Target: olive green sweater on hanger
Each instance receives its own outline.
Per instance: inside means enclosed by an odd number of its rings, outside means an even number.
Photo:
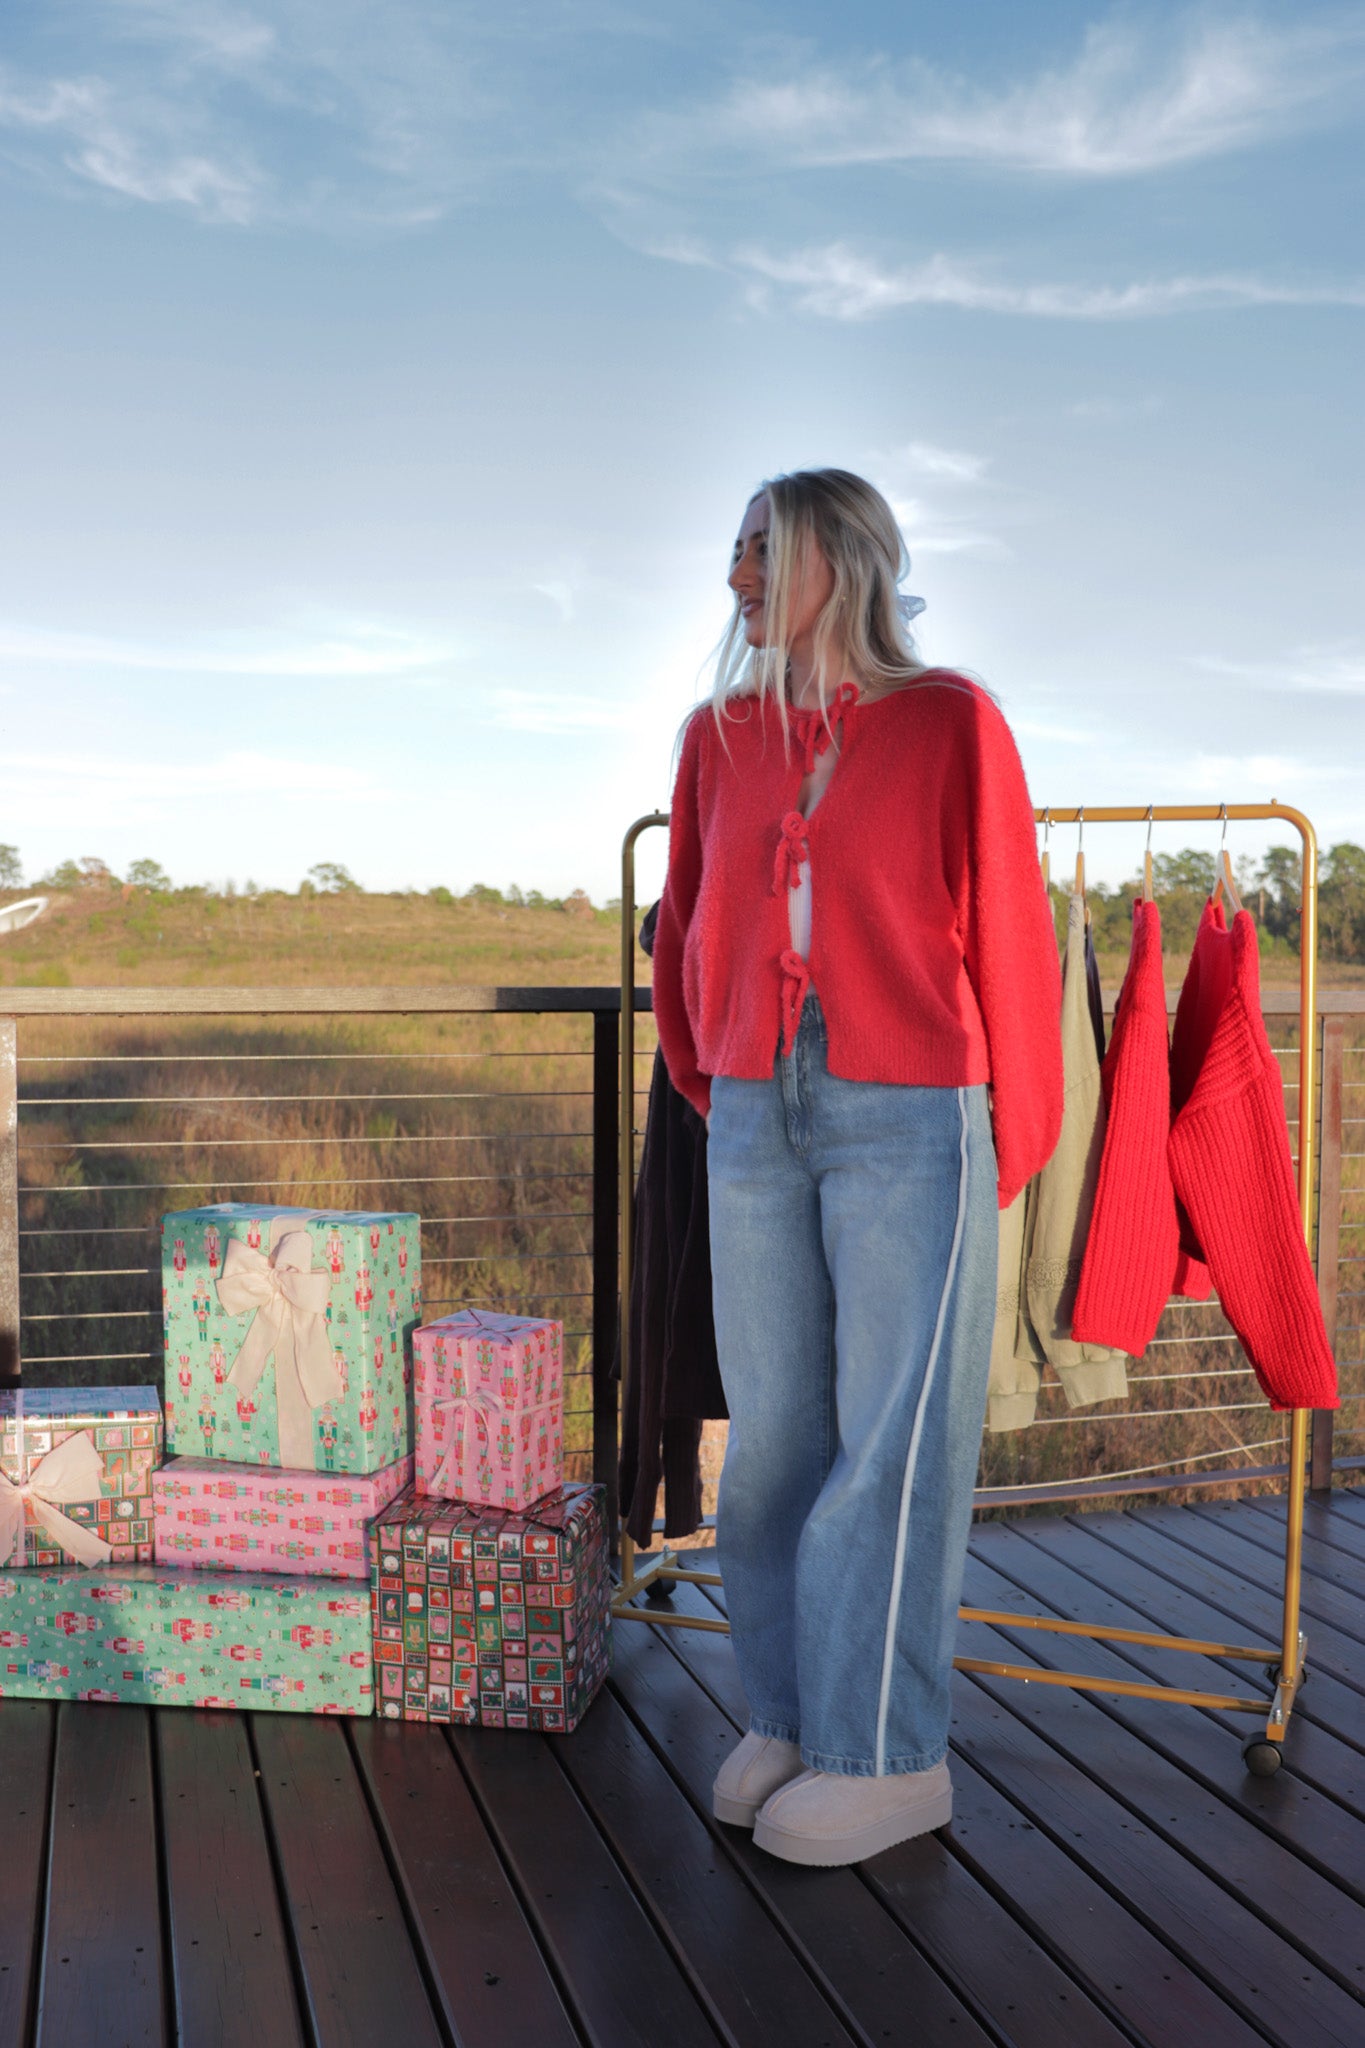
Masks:
[[[1071,1408],[1127,1397],[1126,1353],[1072,1340],[1071,1321],[1103,1149],[1106,1121],[1095,1032],[1087,999],[1085,905],[1080,894],[1070,898],[1062,1000],[1062,1041],[1065,1087],[1061,1136],[1049,1162],[1001,1215],[997,1311],[990,1368],[987,1428],[994,1433],[1016,1429],[1033,1422],[1043,1366],[1052,1364]]]

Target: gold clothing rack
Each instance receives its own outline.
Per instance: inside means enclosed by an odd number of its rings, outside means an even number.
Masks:
[[[1301,1627],[1302,1549],[1310,1411],[1291,1410],[1288,1509],[1280,1648],[1276,1650],[963,1606],[959,1619],[1267,1665],[1276,1685],[1267,1713],[1265,1696],[1118,1680],[969,1657],[954,1659],[957,1669],[1038,1684],[1143,1698],[1265,1717],[1264,1734],[1249,1738],[1242,1753],[1252,1774],[1269,1777],[1279,1768],[1285,1734],[1305,1674],[1307,1639]],[[1036,824],[1284,822],[1296,828],[1302,840],[1298,1190],[1305,1237],[1311,1246],[1316,1133],[1312,1110],[1316,1077],[1318,838],[1304,812],[1274,803],[1189,806],[1046,807],[1034,810]],[[630,1365],[629,1330],[634,1189],[635,907],[635,847],[644,831],[669,824],[668,812],[653,812],[634,821],[623,841],[621,910],[620,1335],[622,1413]],[[642,1592],[657,1601],[671,1583],[721,1586],[721,1574],[688,1569],[665,1544],[641,1571],[631,1538],[620,1531],[621,1578],[610,1608],[615,1620],[729,1633],[725,1618],[701,1618],[633,1604]]]

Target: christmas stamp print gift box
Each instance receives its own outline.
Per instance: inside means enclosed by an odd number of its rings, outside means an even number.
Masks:
[[[420,1224],[414,1213],[344,1213],[225,1204],[166,1216],[163,1222],[163,1281],[167,1442],[171,1452],[253,1464],[344,1473],[373,1473],[406,1456],[411,1448],[411,1333],[420,1320]]]
[[[408,1493],[391,1502],[372,1527],[374,1648],[379,1715],[386,1718],[566,1732],[575,1728],[601,1685],[609,1663],[609,1583],[604,1488],[568,1484],[527,1511],[510,1513]]]
[[[376,1473],[353,1475],[227,1464],[215,1459],[174,1458],[153,1475],[156,1562],[181,1568],[303,1574],[369,1580],[366,1526],[392,1498],[413,1480],[411,1455]]]
[[[162,1457],[163,1429],[160,1399],[150,1387],[16,1389],[0,1393],[0,1565],[32,1567],[145,1562],[152,1558],[152,1474]]]
[[[562,1484],[563,1475],[562,1323],[465,1309],[419,1328],[413,1339],[417,1490],[449,1499],[492,1504],[508,1510],[529,1504]]]
[[[373,1711],[370,1603],[363,1590],[326,1579],[170,1571],[151,1565],[96,1572],[0,1572],[0,1696],[95,1700],[156,1705],[206,1706],[367,1716]]]

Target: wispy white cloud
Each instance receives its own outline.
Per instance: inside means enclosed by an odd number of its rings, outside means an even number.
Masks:
[[[735,250],[730,266],[749,283],[750,303],[765,309],[775,290],[785,294],[802,310],[835,320],[856,321],[910,306],[938,306],[1033,318],[1109,321],[1156,317],[1178,312],[1277,306],[1365,307],[1365,280],[1318,283],[1272,280],[1251,275],[1215,274],[1145,280],[1117,286],[1062,283],[1019,283],[994,279],[956,259],[940,253],[917,264],[895,265],[837,242],[781,254],[752,245]]]
[[[1365,31],[1357,17],[1290,28],[1246,17],[1213,22],[1187,16],[1143,27],[1121,19],[1089,27],[1074,61],[997,89],[983,88],[921,59],[874,58],[857,65],[793,65],[782,79],[749,71],[711,105],[641,118],[636,143],[659,166],[716,165],[717,152],[814,167],[939,161],[1089,179],[1135,175],[1228,153],[1328,118],[1349,107],[1365,66]]]
[[[913,442],[896,452],[896,458],[910,471],[942,482],[966,484],[980,482],[989,467],[988,458],[963,451],[943,448],[927,443]]]
[[[1205,672],[1272,690],[1365,698],[1365,656],[1357,650],[1309,648],[1296,650],[1279,661],[1247,662],[1212,656],[1192,657],[1193,666]]]
[[[569,734],[593,731],[610,731],[620,733],[647,724],[651,714],[649,704],[634,700],[623,702],[574,691],[540,692],[497,686],[486,693],[483,721],[506,729],[546,734]]]
[[[392,627],[366,624],[324,635],[302,635],[251,644],[224,636],[210,642],[186,645],[163,645],[0,624],[0,662],[53,664],[94,670],[285,678],[406,676],[446,668],[463,657],[451,643]]]
[[[29,810],[45,791],[57,794],[66,814],[72,817],[83,811],[85,798],[113,794],[122,799],[165,802],[170,787],[178,801],[193,793],[231,802],[238,796],[292,795],[373,798],[384,793],[369,772],[344,762],[311,760],[244,750],[227,751],[219,755],[158,761],[144,748],[136,757],[119,758],[110,753],[7,752],[0,770],[0,787],[22,797]]]
[[[1101,742],[1093,729],[1022,717],[1011,717],[1012,731],[1021,736],[1057,744],[1094,747]]]

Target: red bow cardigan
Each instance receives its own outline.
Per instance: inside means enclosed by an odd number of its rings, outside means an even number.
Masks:
[[[788,1052],[808,979],[818,991],[826,1021],[830,1072],[850,1080],[950,1087],[990,1083],[1002,1208],[1052,1155],[1061,1122],[1060,972],[1051,910],[1039,875],[1031,804],[1013,737],[991,697],[966,677],[937,671],[867,703],[845,684],[830,709],[841,755],[826,791],[809,819],[796,808],[801,781],[829,734],[818,713],[792,716],[796,747],[786,743],[777,706],[754,697],[734,699],[719,725],[708,706],[694,713],[684,735],[670,821],[669,865],[654,947],[654,1006],[661,1044],[674,1086],[705,1115],[713,1075],[768,1080],[780,1046]],[[787,891],[807,859],[813,876],[814,918],[808,959],[790,951]]]
[[[1221,903],[1206,905],[1179,1003],[1168,1058],[1159,926],[1154,907],[1136,904],[1133,949],[1104,1070],[1111,1115],[1072,1326],[1077,1341],[1111,1344],[1140,1356],[1155,1329],[1181,1259],[1205,1259],[1225,1310],[1273,1408],[1339,1406],[1336,1372],[1302,1228],[1278,1070],[1260,1012],[1258,940],[1250,914],[1239,912],[1229,933]]]

